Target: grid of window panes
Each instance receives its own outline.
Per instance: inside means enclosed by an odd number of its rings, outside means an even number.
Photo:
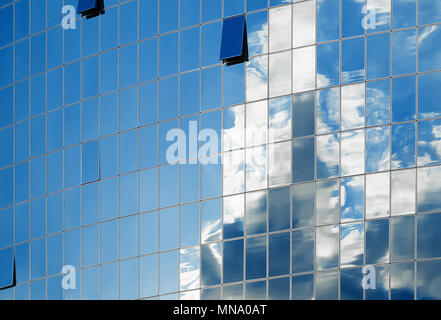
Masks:
[[[76,29],[61,29],[63,0],[5,0],[0,6],[0,209],[0,250],[14,250],[17,270],[17,287],[0,291],[1,299],[324,299],[441,299],[441,184],[441,3],[437,0],[105,0],[106,14],[88,20],[77,18]],[[168,131],[180,127],[190,137],[192,120],[197,122],[199,130],[212,129],[223,138],[212,158],[223,159],[225,164],[167,164]],[[222,18],[245,13],[247,21],[249,62],[226,67],[219,62]],[[76,267],[76,290],[62,290],[62,266],[69,265]],[[375,266],[376,289],[362,290],[362,266]],[[64,4],[76,6],[78,0],[64,0]]]

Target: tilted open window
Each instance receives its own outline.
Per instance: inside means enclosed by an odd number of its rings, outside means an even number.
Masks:
[[[223,22],[222,37],[220,59],[224,63],[228,65],[232,65],[243,62],[248,61],[248,44],[247,35],[246,20],[244,15],[240,15],[242,16],[238,16],[226,19]]]
[[[105,13],[104,6],[104,0],[78,0],[78,4],[77,11],[82,17],[86,17],[86,19],[90,19],[91,18]]]
[[[0,250],[0,290],[7,289],[16,286],[16,270],[15,263],[14,248],[4,249]]]

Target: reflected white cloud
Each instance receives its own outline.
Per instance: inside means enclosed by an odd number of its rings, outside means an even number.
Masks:
[[[389,216],[390,210],[389,198],[390,188],[390,176],[389,172],[384,173],[380,173],[366,176],[366,218],[373,218]]]
[[[359,128],[364,126],[365,122],[365,83],[352,85],[343,86],[341,90],[341,124],[342,130],[347,130]]]

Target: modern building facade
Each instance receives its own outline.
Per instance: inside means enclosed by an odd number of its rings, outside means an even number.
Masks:
[[[105,13],[89,19],[77,16],[75,27],[63,28],[63,5],[78,6],[76,0],[4,0],[0,2],[0,288],[1,299],[436,299],[441,299],[441,82],[441,1],[429,0],[104,0]],[[220,60],[221,45],[228,46],[229,35],[222,35],[223,19],[244,15],[248,54],[242,62],[226,65]],[[63,289],[66,276],[70,276],[70,287]]]

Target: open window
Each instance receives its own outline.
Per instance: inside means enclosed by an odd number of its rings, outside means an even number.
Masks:
[[[11,248],[0,250],[0,290],[4,290],[10,288],[15,287],[16,283],[16,272],[15,261],[14,250],[15,249]]]
[[[226,19],[223,21],[222,38],[221,47],[220,60],[227,65],[232,65],[248,61],[248,47],[247,32],[245,15],[241,15]]]
[[[78,0],[78,4],[77,11],[82,17],[86,17],[86,19],[89,19],[105,13],[104,6],[104,0]]]

